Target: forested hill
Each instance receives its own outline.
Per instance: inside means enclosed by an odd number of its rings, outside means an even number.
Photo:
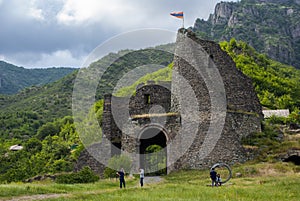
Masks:
[[[228,41],[232,38],[244,41],[256,49],[258,52],[267,54],[271,58],[286,64],[288,64],[300,69],[300,0],[242,0],[237,2],[221,2],[216,5],[214,13],[210,15],[207,21],[199,19],[196,20],[193,29],[197,34],[203,38],[214,40],[219,42],[224,40]]]
[[[0,60],[0,94],[14,94],[27,87],[36,86],[40,86],[56,81],[69,74],[76,70],[75,68],[52,68],[30,69],[26,69],[22,67],[18,67]]]
[[[55,82],[41,86],[28,87],[17,94],[9,96],[0,94],[0,138],[20,138],[26,139],[33,136],[42,125],[55,120],[72,114],[72,93],[77,73],[76,71]],[[150,49],[145,49],[130,53],[130,51],[122,51],[118,54],[112,53],[92,64],[91,68],[99,68],[112,60],[116,61],[108,68],[99,81],[99,85],[95,97],[99,99],[103,98],[103,95],[107,93],[111,93],[117,83],[125,74],[138,67],[149,64],[155,64],[163,66],[166,66],[172,62],[173,58],[172,54],[162,51]]]

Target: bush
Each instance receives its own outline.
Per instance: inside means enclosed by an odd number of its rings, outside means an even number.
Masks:
[[[95,182],[99,180],[99,176],[98,176],[94,173],[92,171],[89,167],[84,167],[82,170],[76,173],[66,174],[62,174],[57,176],[55,181],[56,183],[65,184],[86,183],[91,183]]]
[[[104,171],[104,178],[115,178],[116,176],[116,170],[112,169],[108,167],[106,167]]]
[[[50,171],[54,173],[61,172],[71,172],[73,168],[73,163],[69,161],[67,161],[63,159],[59,159],[59,160],[54,161],[51,166]]]
[[[278,124],[285,125],[287,120],[287,118],[283,117],[279,117],[274,115],[273,114],[270,118],[266,119],[266,122],[270,124]]]

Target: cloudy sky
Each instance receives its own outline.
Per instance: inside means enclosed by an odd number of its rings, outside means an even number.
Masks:
[[[117,35],[134,30],[153,28],[164,29],[172,31],[176,31],[181,25],[181,20],[172,17],[168,14],[173,11],[184,11],[185,15],[185,23],[186,27],[192,26],[196,18],[200,18],[207,19],[210,13],[213,13],[215,5],[222,0],[112,0],[0,0],[0,59],[10,63],[28,68],[36,68],[57,66],[76,67],[80,67],[87,56],[92,50],[102,43]]]

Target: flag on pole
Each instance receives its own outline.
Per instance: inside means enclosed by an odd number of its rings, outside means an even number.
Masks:
[[[183,19],[184,17],[184,16],[183,12],[173,12],[169,14],[171,15],[178,18]]]
[[[182,26],[184,29],[184,14],[181,10],[181,12],[174,12],[170,13],[170,15],[181,19],[183,20],[183,25]]]

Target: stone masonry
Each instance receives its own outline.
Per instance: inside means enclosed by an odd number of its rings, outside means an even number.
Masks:
[[[237,69],[231,57],[224,52],[217,43],[197,38],[194,33],[182,28],[178,32],[175,51],[172,83],[159,83],[149,82],[138,86],[134,95],[129,98],[118,98],[111,95],[105,95],[102,125],[103,134],[113,145],[110,151],[111,156],[127,152],[132,158],[133,163],[132,168],[136,169],[141,166],[145,166],[143,155],[147,146],[157,144],[164,148],[163,152],[166,157],[167,172],[182,169],[201,169],[211,167],[214,163],[221,162],[232,164],[239,162],[244,162],[250,158],[242,145],[241,139],[261,130],[262,110],[250,79]],[[87,153],[83,152],[79,159],[84,162],[76,166],[78,170],[85,165],[89,165],[92,169],[96,167],[99,174],[103,172],[104,167],[89,158]]]

